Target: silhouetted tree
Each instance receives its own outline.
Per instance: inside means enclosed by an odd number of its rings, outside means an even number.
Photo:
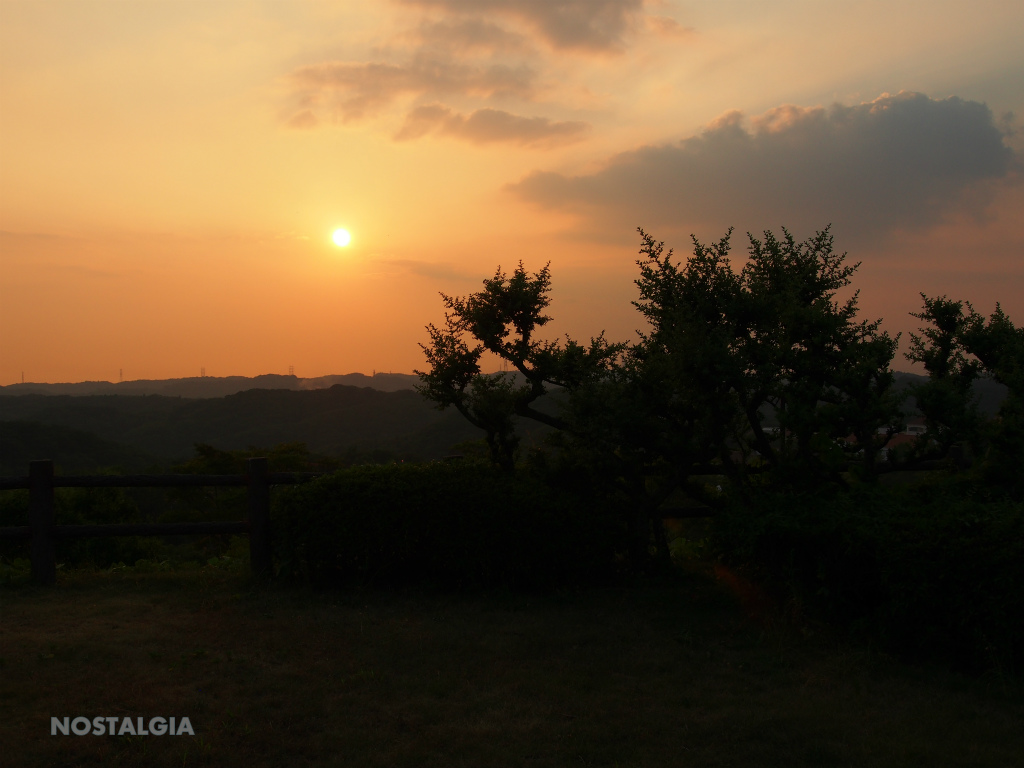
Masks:
[[[726,474],[741,492],[750,486],[753,473],[768,470],[772,481],[785,484],[839,483],[848,455],[837,440],[855,434],[868,477],[884,439],[876,434],[881,427],[895,428],[901,416],[889,366],[898,342],[879,330],[879,322],[857,321],[857,294],[843,302],[835,298],[857,268],[834,251],[828,229],[799,244],[786,230],[781,240],[767,231],[763,241],[750,236],[749,258],[741,271],[734,270],[728,258],[731,232],[708,247],[694,239],[693,255],[683,263],[672,260],[673,252],[641,229],[637,308],[650,326],[633,345],[609,344],[601,334],[586,347],[568,339],[565,344],[537,341],[534,332],[548,322],[549,267],[529,276],[521,264],[510,278],[499,269],[480,292],[465,298],[443,297],[447,311],[445,327],[427,326],[432,342],[423,348],[432,368],[421,375],[420,392],[443,408],[453,406],[485,432],[494,462],[511,468],[517,443],[513,417],[529,417],[560,430],[565,442],[587,457],[605,482],[612,478],[626,489],[636,558],[644,557],[652,528],[662,554],[668,553],[655,509],[682,486],[700,498],[703,485],[690,479],[706,474]],[[509,362],[521,378],[506,374],[482,375],[479,362],[485,350]],[[565,393],[557,415],[535,409],[534,403],[553,388]],[[778,420],[778,430],[765,427],[769,414]]]
[[[964,443],[966,448],[987,450],[986,466],[991,480],[1011,485],[1020,495],[1020,465],[1024,460],[1024,329],[1016,328],[999,305],[987,320],[967,302],[952,300],[946,297],[930,298],[922,294],[923,311],[912,315],[929,324],[921,329],[921,335],[912,335],[912,347],[906,358],[923,364],[929,375],[929,381],[912,389],[919,407],[926,417],[928,428],[925,439],[935,441],[944,454],[955,443]],[[974,382],[982,375],[988,376],[1007,387],[1008,395],[1000,407],[997,420],[993,424],[982,425],[971,389]]]
[[[647,404],[654,417],[667,419],[663,455],[672,455],[679,476],[687,473],[686,465],[715,459],[739,487],[746,485],[753,455],[781,482],[841,481],[839,473],[848,459],[838,439],[854,434],[865,466],[872,468],[880,445],[879,428],[896,428],[900,413],[890,365],[898,341],[879,329],[880,321],[857,321],[857,294],[842,302],[835,298],[838,291],[848,286],[858,265],[845,265],[845,255],[834,252],[828,229],[799,244],[786,229],[781,239],[766,231],[763,242],[749,235],[748,261],[737,274],[729,263],[730,233],[709,247],[695,240],[692,258],[679,265],[643,230],[639,309],[652,326],[631,351],[638,380],[660,390]],[[777,421],[777,429],[764,425],[770,415]]]
[[[1024,328],[1015,328],[998,303],[987,323],[977,313],[973,314],[963,333],[964,347],[981,361],[987,374],[1008,388],[1008,393],[1000,408],[997,419],[990,430],[993,453],[988,463],[988,472],[991,479],[1010,488],[1015,498],[1021,498],[1024,493],[1024,484],[1021,480],[1021,466],[1024,462]]]
[[[964,348],[964,332],[971,325],[977,325],[977,314],[969,303],[951,300],[946,297],[929,298],[922,293],[923,311],[910,315],[928,324],[920,329],[920,334],[911,334],[910,350],[905,356],[909,361],[922,363],[930,378],[927,382],[909,388],[926,420],[926,431],[918,447],[923,451],[928,444],[935,444],[944,456],[953,444],[976,442],[979,436],[980,422],[976,400],[972,394],[972,386],[982,372],[982,364]]]
[[[538,340],[535,333],[552,319],[543,313],[550,302],[550,265],[530,276],[520,263],[510,278],[499,268],[493,277],[484,281],[484,290],[463,298],[441,294],[447,311],[444,327],[427,326],[431,344],[422,346],[431,370],[416,372],[423,383],[416,389],[440,408],[455,407],[465,418],[484,431],[493,462],[511,469],[519,440],[515,432],[515,417],[529,418],[560,430],[570,426],[562,417],[535,408],[536,401],[553,390],[572,390],[613,368],[623,346],[607,343],[602,333],[585,346],[567,338],[565,343]],[[485,350],[507,362],[522,378],[510,373],[483,374],[479,363]]]

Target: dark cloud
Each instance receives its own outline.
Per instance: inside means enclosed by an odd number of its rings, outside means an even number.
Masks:
[[[479,144],[497,143],[502,142],[544,148],[567,144],[581,140],[590,128],[586,123],[573,121],[559,122],[540,117],[529,118],[490,108],[476,110],[468,116],[456,113],[441,104],[418,107],[409,114],[403,127],[395,137],[396,140],[411,140],[435,132]]]
[[[438,8],[457,14],[497,14],[518,18],[535,28],[551,46],[558,48],[598,51],[612,51],[621,48],[623,36],[632,26],[643,5],[643,0],[400,0],[406,4]]]
[[[531,94],[534,74],[527,66],[511,67],[499,64],[480,66],[464,64],[444,58],[419,55],[409,64],[329,62],[303,67],[293,72],[291,78],[301,108],[328,106],[345,122],[374,114],[397,97],[406,94],[435,96],[453,93],[484,98],[508,95],[526,97]]]
[[[852,107],[812,108],[782,106],[750,121],[748,130],[740,113],[732,112],[715,121],[703,134],[664,146],[649,146],[614,156],[602,171],[575,177],[537,171],[508,188],[520,197],[546,207],[583,213],[590,231],[631,230],[639,225],[656,230],[718,232],[731,225],[754,230],[783,225],[803,233],[832,222],[844,238],[869,238],[892,229],[928,227],[952,209],[982,211],[986,204],[986,182],[1007,176],[1018,163],[985,104],[954,98],[937,100],[918,93],[902,93]]]
[[[496,53],[521,52],[529,50],[531,46],[524,36],[508,30],[498,25],[476,18],[427,22],[423,21],[411,37],[422,45],[430,47],[440,47],[451,53],[475,53],[479,52]]]
[[[289,75],[290,92],[281,117],[292,128],[309,129],[330,121],[350,122],[374,116],[402,97],[420,103],[437,100],[533,100],[541,88],[551,88],[551,83],[538,83],[536,39],[541,38],[556,48],[600,52],[620,50],[623,36],[639,23],[644,0],[396,0],[425,10],[418,24],[393,38],[383,61],[329,61],[300,67]],[[466,117],[450,116],[434,128],[475,142],[511,141],[534,143],[576,140],[584,128],[579,123],[552,123],[542,118],[527,119],[485,108]],[[402,139],[422,134],[427,127],[419,113],[399,134]],[[652,27],[664,34],[679,34],[678,23],[656,16]],[[403,63],[385,57],[394,50],[404,50],[409,56]]]

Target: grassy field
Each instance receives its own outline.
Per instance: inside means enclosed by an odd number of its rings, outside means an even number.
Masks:
[[[82,572],[60,575],[57,587],[6,586],[2,598],[0,761],[11,766],[885,766],[1008,766],[1024,764],[1024,700],[1018,687],[995,676],[974,678],[902,663],[837,641],[827,631],[781,622],[742,581],[727,573],[693,572],[659,584],[569,591],[541,596],[353,590],[317,593],[274,586],[255,588],[241,575],[210,568],[162,573]],[[50,716],[189,716],[196,737],[50,736]]]

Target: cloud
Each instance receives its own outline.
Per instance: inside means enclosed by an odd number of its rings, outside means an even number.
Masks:
[[[417,108],[407,116],[405,124],[395,137],[399,141],[416,139],[435,131],[441,134],[450,136],[477,144],[510,143],[526,146],[548,148],[581,140],[590,129],[586,123],[574,121],[554,121],[541,117],[527,118],[504,111],[488,108],[477,110],[467,116],[457,113],[442,105],[430,105]]]
[[[630,30],[643,4],[643,0],[400,0],[407,4],[431,8],[438,8],[452,13],[477,15],[482,14],[496,14],[521,20],[532,26],[553,48],[604,52],[620,50],[626,32]]]
[[[540,38],[556,49],[603,53],[621,51],[624,37],[644,21],[642,10],[646,0],[395,0],[421,11],[413,25],[396,34],[375,54],[382,60],[328,61],[301,66],[287,75],[288,94],[281,118],[290,128],[307,129],[333,122],[347,123],[373,117],[387,111],[395,102],[422,104],[434,101],[477,101],[535,101],[542,92],[547,99],[559,91],[559,85],[540,76],[547,60],[534,44]],[[479,109],[460,122],[452,115],[438,130],[476,142],[497,140],[530,143],[576,140],[584,127],[576,123],[550,123],[539,117],[530,122],[507,113]],[[646,21],[656,34],[676,36],[688,33],[673,20],[660,16]],[[406,138],[424,133],[423,115],[412,115],[413,123],[400,130],[399,137]],[[391,58],[397,52],[402,59]]]
[[[476,275],[470,275],[458,269],[449,263],[439,262],[430,262],[412,259],[384,259],[381,263],[418,276],[432,279],[447,280],[458,279],[463,280],[471,277],[475,279]]]
[[[830,109],[781,106],[751,120],[749,131],[740,112],[729,112],[710,124],[702,134],[663,146],[647,146],[612,157],[603,169],[591,175],[573,176],[538,171],[507,187],[511,192],[542,207],[579,212],[590,231],[631,231],[638,225],[657,230],[720,232],[730,225],[753,230],[784,225],[798,233],[819,229],[831,222],[844,239],[870,238],[892,230],[926,228],[939,222],[952,210],[980,213],[989,201],[993,180],[1008,177],[1019,163],[984,104],[955,98],[933,99],[919,93],[901,93],[851,107],[836,105]]]
[[[657,35],[668,38],[685,38],[696,34],[695,30],[691,27],[685,27],[673,18],[655,15],[646,17],[646,22],[649,29]]]
[[[529,41],[524,36],[492,23],[475,18],[435,21],[423,21],[410,37],[423,46],[442,48],[450,53],[517,53],[528,51],[531,47]]]
[[[343,122],[360,119],[376,113],[399,96],[408,94],[434,96],[453,93],[484,98],[509,95],[527,97],[532,94],[534,74],[527,66],[512,67],[500,64],[476,66],[421,54],[408,64],[328,62],[303,67],[292,73],[291,80],[302,109],[326,105],[335,111]],[[301,120],[301,112],[291,120]]]
[[[293,128],[300,129],[310,129],[316,127],[319,122],[313,112],[307,109],[300,112],[291,117],[288,121],[288,125]]]

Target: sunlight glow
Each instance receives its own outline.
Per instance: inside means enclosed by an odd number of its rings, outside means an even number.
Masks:
[[[332,239],[335,244],[340,247],[345,247],[350,243],[351,239],[350,233],[347,230],[339,228],[333,232]]]

